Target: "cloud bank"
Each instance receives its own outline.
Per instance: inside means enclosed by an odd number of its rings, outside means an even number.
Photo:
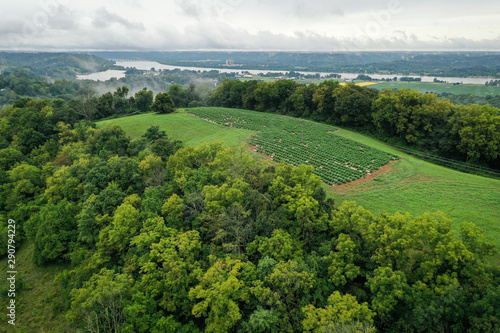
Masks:
[[[12,2],[0,4],[0,44],[4,50],[84,51],[89,50],[264,50],[303,51],[440,50],[479,50],[500,51],[500,1],[484,0],[480,5],[463,0],[438,2],[426,0],[411,3],[401,0],[360,0],[356,2],[312,0],[307,1],[221,0],[170,0],[162,1],[112,0],[105,3],[94,0],[80,1],[58,0],[24,0],[22,5]]]

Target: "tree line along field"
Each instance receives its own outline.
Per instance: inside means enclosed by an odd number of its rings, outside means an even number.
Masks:
[[[190,108],[189,113],[212,122],[225,126],[258,131],[257,135],[252,136],[250,143],[256,147],[256,151],[269,156],[275,161],[297,166],[303,164],[314,166],[315,174],[321,177],[322,181],[330,185],[338,185],[362,178],[398,157],[345,138],[336,135],[337,128],[332,126],[294,118],[252,111],[214,107]]]

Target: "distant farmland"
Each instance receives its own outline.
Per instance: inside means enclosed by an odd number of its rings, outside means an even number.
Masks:
[[[433,93],[438,94],[442,93],[459,94],[469,94],[483,97],[488,96],[495,96],[500,94],[500,87],[490,87],[483,85],[475,85],[465,84],[456,85],[447,83],[407,82],[395,81],[397,82],[381,82],[370,86],[370,87],[378,90],[391,89],[401,89],[405,87],[417,90],[422,93]]]

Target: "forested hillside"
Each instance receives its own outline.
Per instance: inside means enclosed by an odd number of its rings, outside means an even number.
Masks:
[[[311,166],[269,165],[260,163],[243,151],[213,143],[186,148],[153,125],[141,137],[131,140],[119,126],[97,129],[78,112],[78,105],[60,100],[35,100],[23,99],[3,109],[0,115],[0,176],[1,254],[5,258],[7,219],[16,220],[16,248],[33,245],[33,261],[40,266],[64,264],[60,274],[52,278],[62,300],[54,311],[59,327],[33,328],[28,320],[18,325],[33,330],[47,331],[200,332],[403,332],[493,332],[499,329],[500,271],[486,263],[496,251],[473,223],[462,223],[460,234],[453,234],[450,220],[438,213],[412,217],[407,214],[373,214],[350,201],[333,208]],[[317,89],[327,91],[332,88],[348,96],[359,88],[331,86],[327,83]],[[388,99],[396,109],[401,103],[397,94],[384,93],[373,100]],[[271,105],[262,103],[270,100],[255,98],[256,107]],[[325,106],[331,95],[324,94],[324,99],[315,98]],[[342,118],[348,122],[365,114]],[[405,135],[418,135],[404,128]],[[19,290],[20,297],[30,290]],[[2,294],[1,303],[5,306],[6,298]],[[30,311],[30,305],[19,311]]]
[[[23,70],[32,72],[36,74],[59,79],[72,79],[76,78],[76,74],[79,74],[106,70],[113,67],[114,62],[88,54],[56,53],[48,53],[38,52],[34,53],[16,52],[0,52],[0,65],[14,70]]]

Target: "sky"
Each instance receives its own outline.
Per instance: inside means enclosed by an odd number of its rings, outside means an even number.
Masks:
[[[161,0],[18,0],[0,2],[0,49],[26,51],[97,51],[101,50],[128,51],[211,50],[329,51],[439,51],[470,50],[500,51],[500,0],[482,0],[477,2],[468,0],[353,0],[349,1],[327,0]]]

